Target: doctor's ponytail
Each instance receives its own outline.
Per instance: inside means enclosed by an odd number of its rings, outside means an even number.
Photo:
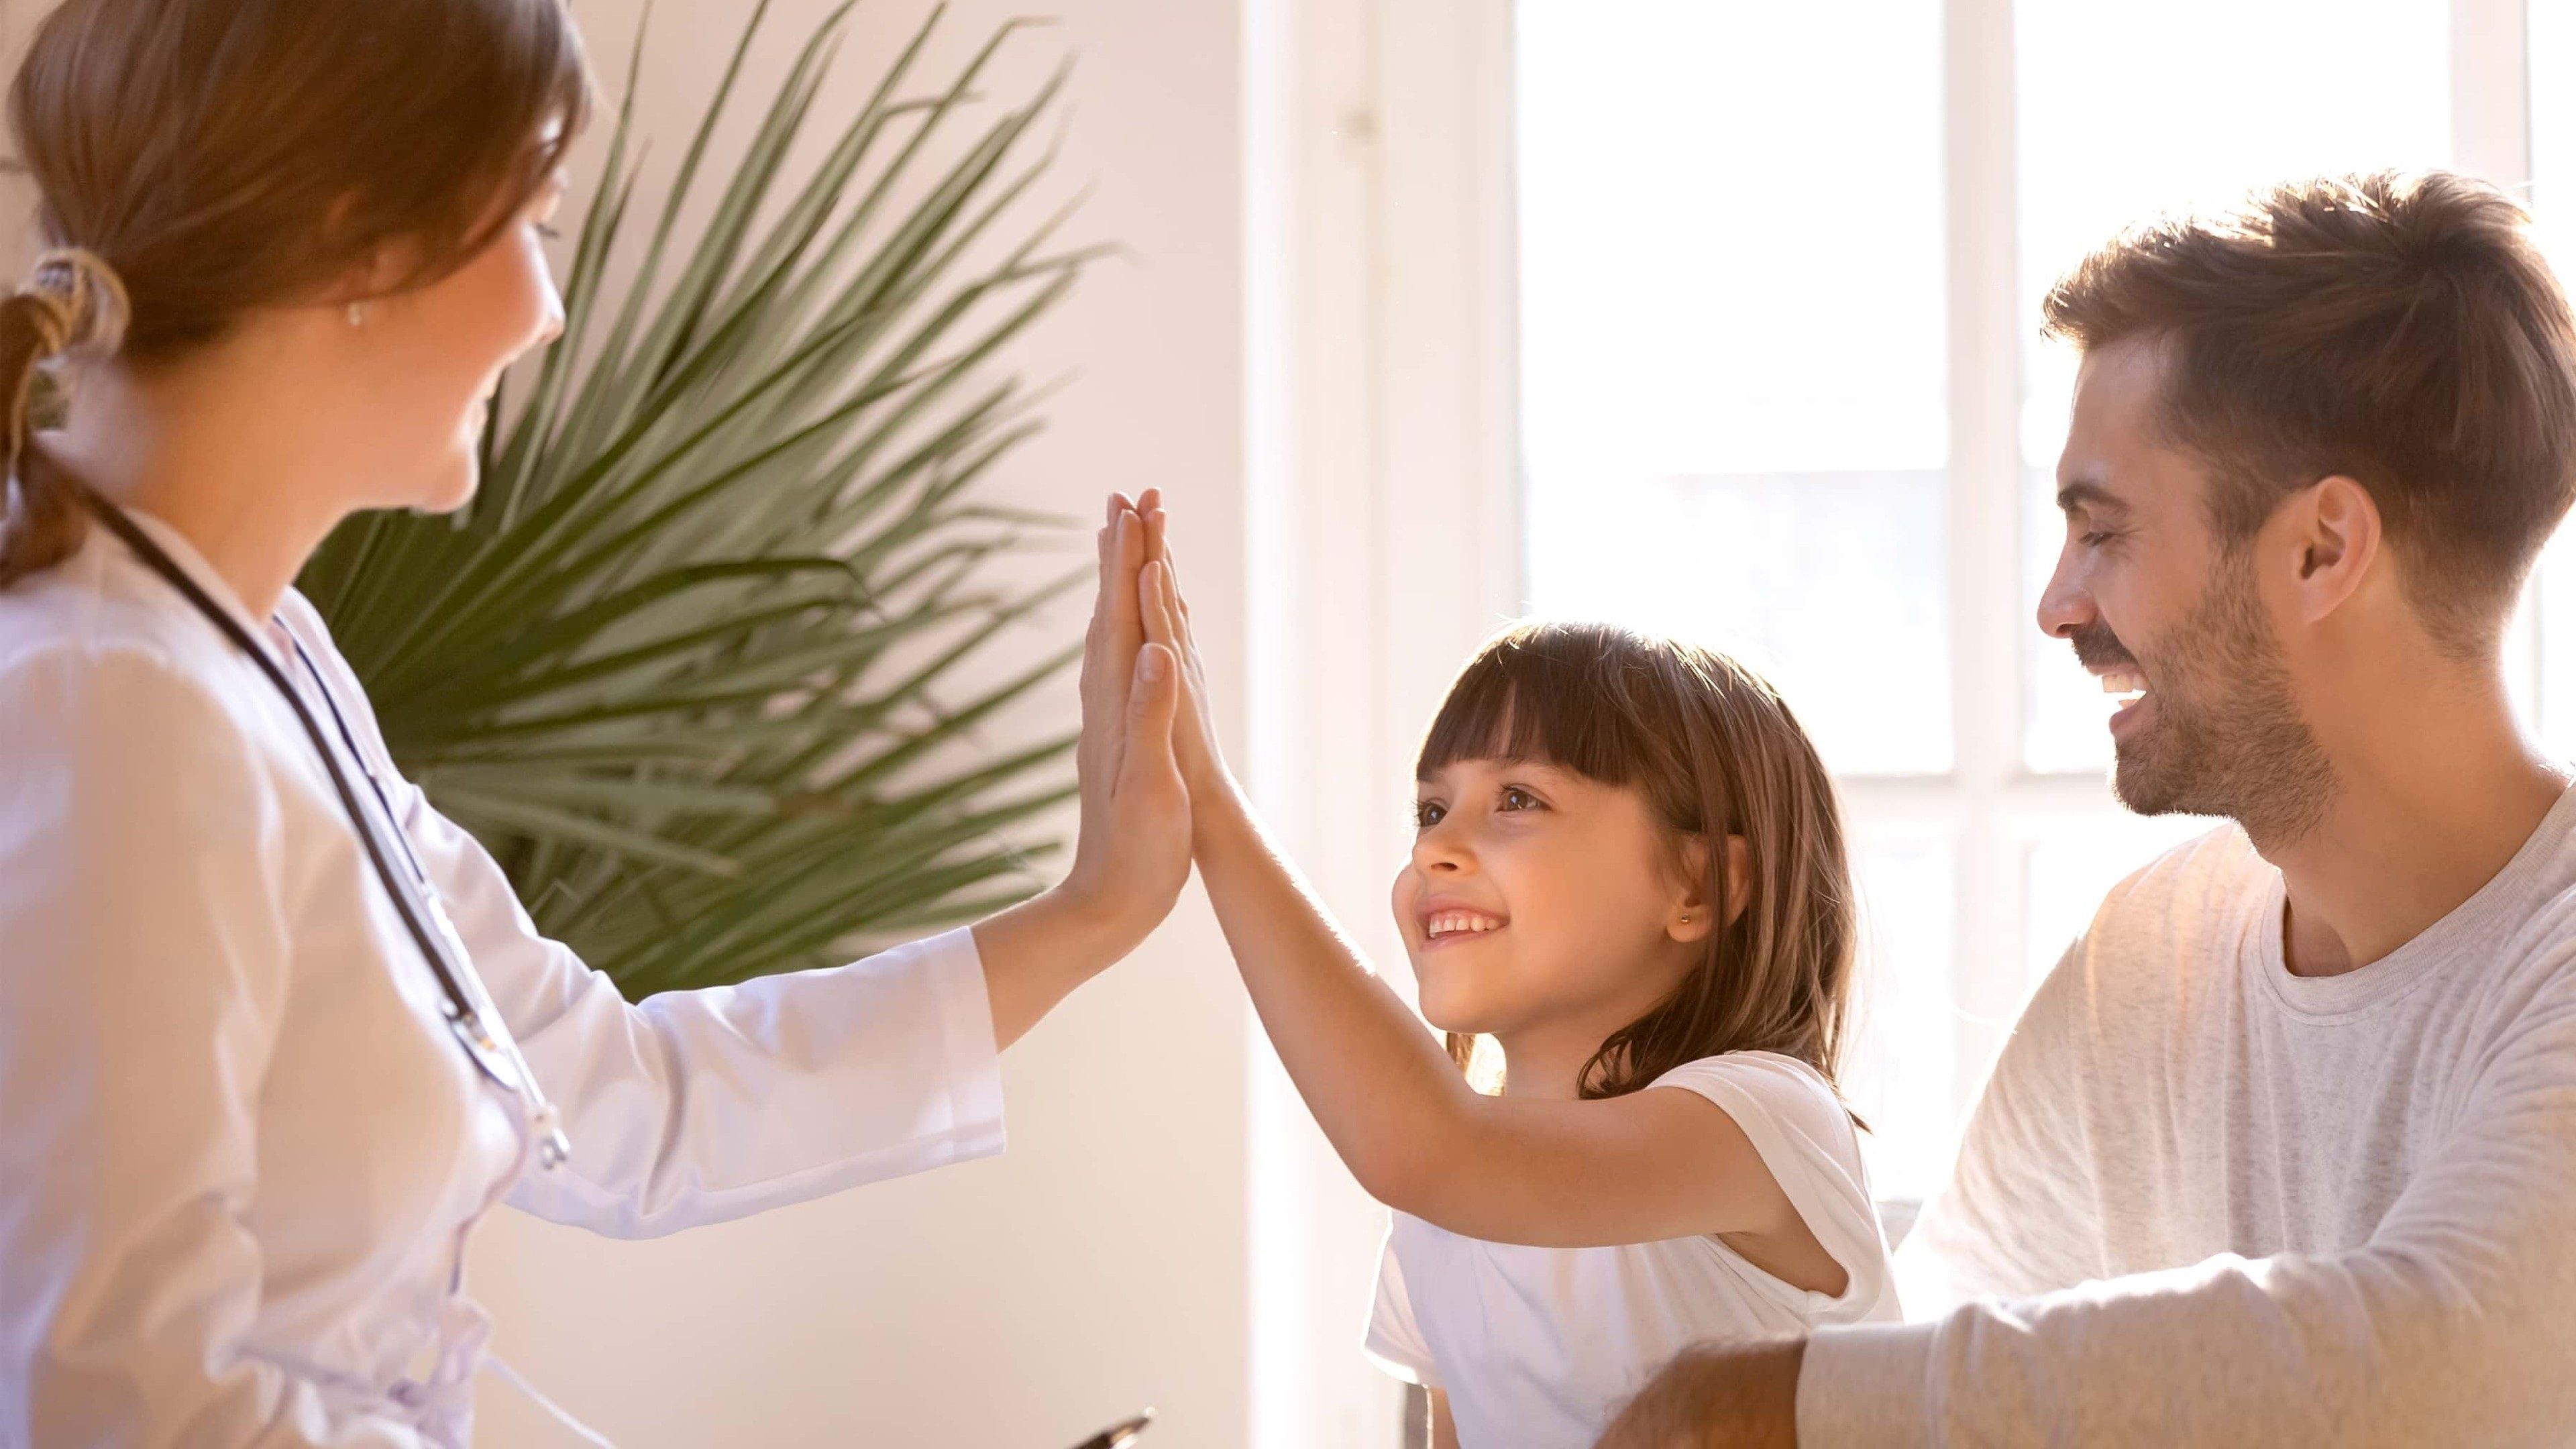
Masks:
[[[36,458],[30,449],[32,396],[41,367],[54,358],[112,358],[122,346],[129,306],[123,285],[110,265],[90,252],[67,248],[40,257],[26,284],[0,304],[0,441],[8,487],[5,513],[0,513],[0,589],[50,567],[76,550],[86,531],[86,515],[68,479]]]
[[[225,337],[254,311],[346,303],[434,284],[484,250],[552,176],[589,115],[592,91],[579,37],[563,0],[65,0],[38,25],[7,97],[17,161],[36,186],[45,252],[25,288],[0,302],[0,400],[5,406],[6,509],[0,513],[0,589],[60,561],[80,545],[88,523],[72,482],[51,470],[27,416],[37,370],[55,357],[142,374],[174,365]]]

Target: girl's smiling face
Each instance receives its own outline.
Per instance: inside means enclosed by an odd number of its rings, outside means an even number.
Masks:
[[[1640,790],[1606,785],[1556,765],[1527,759],[1465,758],[1435,769],[1417,785],[1417,837],[1409,862],[1393,884],[1393,907],[1419,984],[1419,1005],[1431,1025],[1460,1034],[1491,1034],[1505,1042],[1541,1035],[1588,1050],[1662,1001],[1689,974],[1710,924],[1667,834]]]

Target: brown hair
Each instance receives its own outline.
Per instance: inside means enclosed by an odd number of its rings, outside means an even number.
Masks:
[[[2329,475],[2351,476],[2370,492],[2400,553],[2409,599],[2443,649],[2466,659],[2493,647],[2527,569],[2576,496],[2576,332],[2565,296],[2529,233],[2526,213],[2490,184],[2442,172],[2387,173],[2296,182],[2255,194],[2236,212],[2158,221],[2114,239],[2059,280],[2043,304],[2047,332],[2087,349],[2137,337],[2167,348],[2160,422],[2169,438],[2201,455],[2218,474],[2208,503],[2213,527],[2231,545],[2251,537],[2284,496]]]
[[[1465,758],[1539,759],[1603,784],[1640,790],[1671,837],[1677,870],[1694,856],[1685,846],[1705,842],[1704,899],[1727,902],[1727,836],[1747,841],[1751,878],[1742,913],[1707,937],[1696,967],[1664,1001],[1605,1040],[1580,1074],[1584,1097],[1608,1097],[1642,1089],[1675,1065],[1728,1051],[1765,1050],[1792,1056],[1837,1081],[1855,969],[1856,921],[1842,824],[1831,781],[1810,740],[1776,690],[1752,671],[1715,651],[1605,625],[1551,622],[1519,626],[1490,641],[1462,671],[1428,732],[1417,767],[1423,777]],[[1451,1033],[1450,1054],[1466,1069],[1474,1040]]]
[[[588,117],[591,87],[579,36],[562,0],[67,0],[39,26],[8,96],[19,157],[40,193],[39,225],[50,247],[80,249],[88,263],[40,268],[28,289],[0,304],[0,401],[19,399],[8,419],[9,506],[0,533],[0,587],[57,562],[79,545],[86,519],[64,481],[24,450],[26,380],[34,366],[64,349],[111,353],[128,367],[150,368],[217,339],[254,309],[338,301],[389,256],[403,268],[373,290],[391,293],[433,284],[479,253],[543,185]],[[91,269],[114,279],[125,310],[121,334],[66,291],[68,277]]]

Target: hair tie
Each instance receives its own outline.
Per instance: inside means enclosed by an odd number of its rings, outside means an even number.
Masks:
[[[60,248],[42,253],[17,293],[36,302],[44,333],[44,356],[112,357],[121,348],[131,317],[130,296],[119,274],[105,259],[84,248]]]

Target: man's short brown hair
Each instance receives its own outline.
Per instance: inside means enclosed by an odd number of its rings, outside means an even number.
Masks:
[[[2047,333],[2089,350],[2129,339],[2150,339],[2167,352],[2159,417],[2168,437],[2212,465],[2212,525],[2231,545],[2251,537],[2284,496],[2329,475],[2349,475],[2370,491],[2398,552],[2410,598],[2446,651],[2469,657],[2494,645],[2531,563],[2576,496],[2576,332],[2566,298],[2531,237],[2524,209],[2489,184],[2450,173],[2385,173],[2293,183],[2255,194],[2234,213],[2161,220],[2126,233],[2089,256],[2054,286],[2043,303]]]

